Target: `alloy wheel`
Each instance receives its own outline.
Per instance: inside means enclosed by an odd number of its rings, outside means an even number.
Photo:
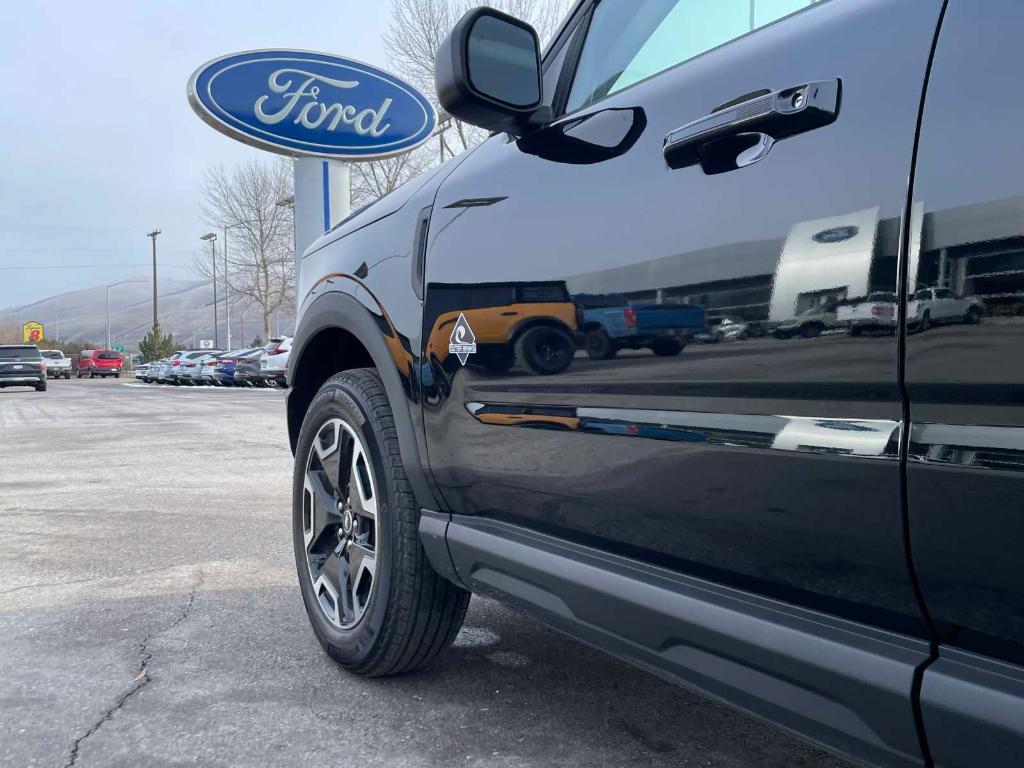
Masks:
[[[308,573],[316,600],[328,621],[338,628],[348,630],[357,625],[364,615],[372,597],[376,580],[378,527],[377,521],[378,505],[370,455],[359,435],[343,420],[334,418],[325,422],[317,432],[307,458],[303,492],[302,525]]]

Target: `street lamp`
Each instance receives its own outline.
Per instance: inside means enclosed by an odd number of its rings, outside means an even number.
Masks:
[[[214,323],[214,344],[215,348],[219,348],[217,299],[216,272],[216,255],[215,244],[217,237],[217,233],[209,232],[201,236],[200,240],[209,241],[211,246],[213,293]]]
[[[156,241],[157,237],[162,233],[159,228],[155,228],[146,235],[152,240],[152,258],[153,280],[153,328],[155,329],[158,324],[157,299],[157,268]]]
[[[117,286],[130,283],[141,283],[146,281],[132,279],[134,280],[125,280],[106,285],[106,348],[111,349],[111,343],[110,311],[109,306],[110,289]]]

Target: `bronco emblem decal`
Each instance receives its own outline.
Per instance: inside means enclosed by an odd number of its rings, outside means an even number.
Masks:
[[[463,313],[461,312],[450,336],[449,353],[457,356],[461,364],[465,365],[469,355],[477,352],[476,338]]]

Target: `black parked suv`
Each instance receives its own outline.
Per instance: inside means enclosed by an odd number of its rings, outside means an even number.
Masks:
[[[37,346],[33,345],[0,345],[0,388],[12,386],[25,386],[32,387],[39,391],[47,391],[47,377],[45,363]]]
[[[437,53],[437,91],[447,113],[493,132],[482,144],[398,189],[325,234],[300,261],[300,319],[289,370],[288,426],[294,454],[294,543],[302,595],[316,635],[329,654],[354,674],[387,675],[421,667],[456,637],[471,592],[491,596],[660,676],[707,693],[863,763],[891,766],[1017,766],[1024,763],[1024,170],[1018,48],[1024,9],[1019,0],[828,0],[708,5],[669,0],[581,0],[542,58],[532,28],[492,9],[471,11]],[[883,292],[897,296],[894,335],[809,334],[784,345],[766,337],[667,358],[642,350],[598,361],[577,352],[553,370],[485,364],[505,342],[495,325],[552,314],[540,304],[501,305],[509,286],[558,284],[567,296],[617,294],[631,303],[698,305],[710,316],[736,315],[774,329],[818,306]],[[979,322],[936,325],[926,333],[908,333],[910,299],[922,286],[980,298]]]

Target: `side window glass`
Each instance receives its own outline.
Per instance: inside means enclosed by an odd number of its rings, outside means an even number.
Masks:
[[[821,0],[602,0],[595,10],[567,105],[568,113],[581,108],[708,50]]]

